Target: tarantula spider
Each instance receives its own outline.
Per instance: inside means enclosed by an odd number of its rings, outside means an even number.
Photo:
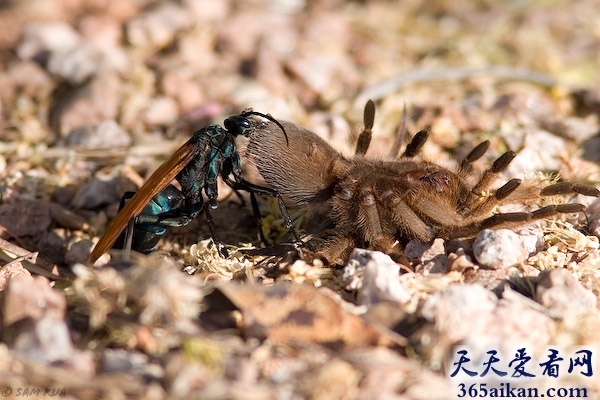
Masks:
[[[429,136],[427,131],[418,132],[399,156],[397,149],[390,160],[379,160],[364,156],[369,146],[375,111],[374,103],[369,101],[365,109],[364,120],[365,128],[359,136],[354,158],[344,157],[314,133],[292,123],[282,121],[289,140],[289,146],[274,133],[281,128],[269,121],[257,121],[257,128],[251,136],[246,152],[248,157],[256,166],[266,182],[293,204],[299,206],[325,202],[329,203],[329,217],[335,225],[338,235],[317,253],[332,263],[339,259],[345,260],[354,247],[364,247],[401,256],[399,244],[415,239],[428,243],[435,238],[452,239],[476,236],[479,231],[488,228],[511,228],[560,213],[573,213],[582,211],[585,207],[580,204],[549,205],[531,212],[494,213],[497,206],[513,203],[527,205],[535,203],[540,196],[576,193],[598,197],[600,193],[595,187],[567,182],[562,182],[543,187],[537,183],[512,179],[494,191],[491,187],[499,173],[505,169],[517,154],[508,150],[478,177],[473,177],[471,164],[485,154],[490,143],[485,141],[474,148],[454,171],[416,157]]]

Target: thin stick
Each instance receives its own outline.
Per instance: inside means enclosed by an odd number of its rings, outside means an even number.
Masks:
[[[8,267],[11,263],[21,262],[26,269],[32,273],[38,274],[54,280],[65,280],[65,278],[55,274],[52,271],[57,269],[57,266],[39,257],[37,252],[32,252],[7,241],[3,239],[0,239],[0,259],[9,262],[0,268],[0,269]]]
[[[489,75],[497,78],[530,82],[531,83],[545,87],[551,87],[561,84],[557,79],[549,75],[530,70],[520,69],[505,66],[495,65],[497,66],[479,67],[465,67],[434,69],[418,69],[407,73],[399,77],[384,81],[366,88],[359,93],[354,103],[357,109],[369,99],[376,101],[386,96],[390,93],[395,92],[410,84],[418,82],[440,80],[448,80],[461,81],[479,75]],[[575,88],[571,86],[564,84],[568,88]]]

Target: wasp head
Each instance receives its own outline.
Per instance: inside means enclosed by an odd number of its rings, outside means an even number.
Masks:
[[[254,122],[242,114],[227,118],[224,122],[225,127],[232,135],[236,136],[241,135],[249,137],[255,127]]]
[[[280,128],[284,135],[287,143],[289,144],[287,134],[282,124],[270,115],[250,110],[249,109],[242,112],[241,114],[227,118],[224,122],[225,128],[232,134],[236,136],[241,135],[249,137],[256,127],[256,122],[248,118],[253,115],[259,116],[273,122]]]

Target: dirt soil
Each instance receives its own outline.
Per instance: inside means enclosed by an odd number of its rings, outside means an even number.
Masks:
[[[590,0],[522,2],[466,1],[163,0],[0,0],[0,396],[5,398],[134,399],[443,399],[507,395],[509,384],[518,393],[575,393],[599,399],[600,317],[600,203],[591,188],[600,186],[600,58],[599,2]],[[170,229],[151,254],[124,259],[114,252],[89,265],[87,257],[118,210],[122,193],[135,190],[197,130],[249,108],[312,130],[343,155],[351,156],[363,126],[363,109],[370,98],[377,106],[372,142],[366,157],[385,159],[398,135],[406,143],[406,132],[398,130],[404,117],[409,135],[426,128],[431,132],[422,157],[453,169],[476,144],[489,139],[490,150],[472,166],[480,173],[508,149],[519,153],[492,188],[496,189],[513,177],[545,185],[565,180],[590,189],[584,192],[535,199],[532,204],[499,212],[528,212],[550,204],[581,203],[586,211],[560,214],[512,230],[484,231],[474,239],[398,243],[405,257],[395,259],[368,249],[353,251],[349,260],[323,261],[318,252],[339,234],[334,228],[316,234],[300,252],[287,245],[263,251],[247,193],[239,195],[219,181],[219,207],[212,213],[216,230],[230,256],[218,255],[204,214],[184,227]],[[259,198],[263,231],[272,245],[292,242],[274,199]],[[328,203],[288,209],[300,234],[306,234],[327,216]],[[243,139],[238,144],[246,179],[257,184],[267,184],[246,158]],[[518,364],[537,376],[520,380]],[[471,359],[460,365],[460,353]]]

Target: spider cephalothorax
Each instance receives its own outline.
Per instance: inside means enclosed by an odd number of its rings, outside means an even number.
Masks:
[[[514,227],[559,213],[581,212],[585,207],[580,204],[567,204],[551,205],[529,212],[495,213],[496,206],[507,204],[535,204],[541,196],[575,193],[598,197],[600,193],[595,187],[567,182],[560,182],[547,186],[537,183],[512,179],[496,190],[490,188],[498,176],[510,163],[517,153],[507,151],[479,176],[473,176],[471,164],[485,153],[489,146],[489,141],[482,142],[470,152],[454,171],[418,157],[419,151],[428,138],[427,130],[417,133],[402,154],[385,161],[364,156],[369,145],[374,116],[374,105],[370,101],[365,109],[365,128],[359,137],[355,156],[348,158],[341,155],[317,135],[290,122],[282,122],[289,139],[289,144],[275,139],[272,131],[279,128],[270,121],[262,122],[250,137],[247,154],[267,183],[296,206],[324,202],[329,203],[329,217],[335,225],[337,235],[319,253],[329,260],[344,259],[354,247],[360,246],[391,253],[401,253],[398,244],[413,239],[429,242],[437,237],[448,239],[474,236],[480,231],[487,228]]]

